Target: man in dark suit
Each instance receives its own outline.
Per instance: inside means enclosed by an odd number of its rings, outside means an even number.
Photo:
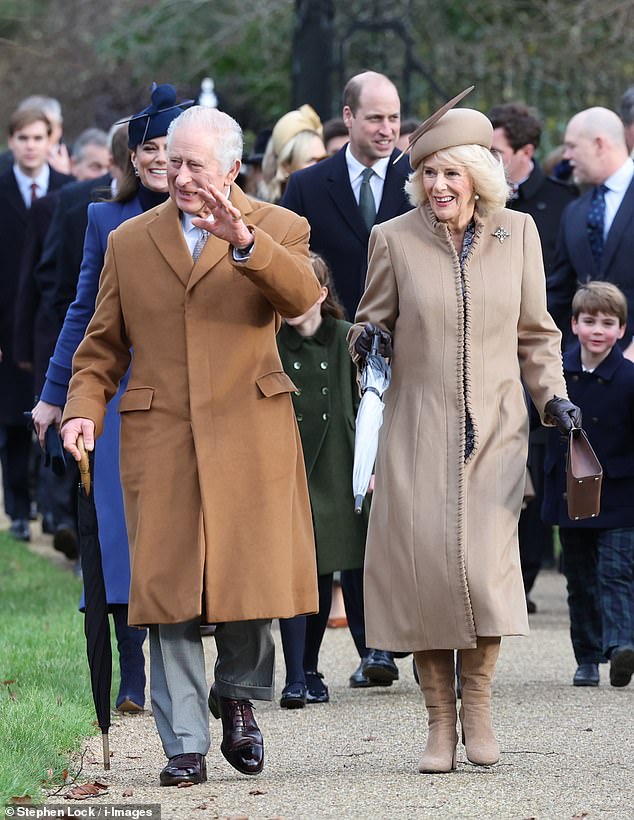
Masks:
[[[373,224],[383,222],[412,209],[403,187],[410,169],[405,158],[394,164],[399,153],[395,150],[400,128],[400,99],[395,85],[384,75],[368,71],[351,78],[345,86],[343,96],[343,119],[349,131],[349,142],[332,157],[309,168],[291,175],[281,204],[308,219],[311,227],[310,248],[326,259],[332,271],[336,291],[345,308],[348,319],[353,320],[365,284],[369,234]],[[391,653],[367,648],[365,641],[365,625],[363,609],[363,569],[342,571],[341,579],[349,627],[361,659],[359,666],[350,678],[350,686],[390,685],[399,675]]]
[[[0,347],[3,357],[0,367],[0,455],[2,467],[5,509],[12,521],[11,533],[22,540],[30,539],[29,525],[30,501],[28,472],[31,435],[24,422],[23,413],[31,409],[33,394],[33,379],[31,374],[17,367],[13,354],[13,340],[15,304],[29,208],[32,202],[73,178],[54,171],[47,163],[51,126],[44,113],[33,108],[14,112],[9,123],[9,147],[13,153],[14,165],[0,177],[0,222],[3,232],[0,261]]]
[[[542,124],[535,112],[523,104],[511,102],[495,106],[488,114],[494,129],[493,146],[500,154],[504,162],[508,181],[514,190],[506,207],[530,214],[536,223],[541,241],[545,272],[549,273],[552,267],[562,211],[577,195],[576,187],[545,175],[534,154],[540,143]],[[527,503],[520,516],[518,533],[523,580],[529,614],[537,611],[536,603],[529,597],[542,563],[542,559],[553,561],[553,531],[551,526],[542,522],[540,513],[543,499],[544,477],[544,463],[547,430],[540,425],[530,432],[528,464],[535,494]]]
[[[564,336],[564,348],[573,340],[570,327],[572,297],[578,285],[593,280],[608,281],[618,286],[626,295],[629,315],[634,315],[634,177],[634,163],[629,156],[622,122],[616,113],[600,106],[581,111],[571,118],[566,128],[564,157],[572,164],[575,183],[593,186],[578,199],[569,204],[563,213],[554,264],[547,278],[548,308]],[[634,347],[632,340],[634,325],[628,324],[624,337],[619,343],[626,357],[634,360]]]

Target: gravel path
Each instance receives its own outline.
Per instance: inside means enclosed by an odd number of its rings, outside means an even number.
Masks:
[[[87,740],[79,783],[99,780],[109,785],[108,793],[88,803],[160,804],[162,820],[229,818],[303,820],[350,819],[469,818],[563,820],[569,818],[632,818],[634,714],[634,684],[621,690],[610,687],[604,666],[599,689],[572,688],[571,681],[575,666],[569,639],[563,576],[551,571],[540,573],[533,595],[540,611],[531,618],[532,633],[529,637],[504,639],[494,689],[494,720],[501,749],[501,763],[489,769],[470,766],[459,746],[457,772],[444,775],[420,775],[416,765],[426,737],[423,701],[412,676],[411,657],[398,661],[402,678],[390,688],[352,690],[346,685],[357,660],[347,629],[327,630],[320,664],[330,688],[332,702],[294,711],[281,710],[276,702],[257,704],[257,717],[265,738],[266,762],[263,774],[252,779],[233,770],[220,754],[220,723],[212,720],[212,746],[207,757],[208,783],[187,788],[159,788],[158,775],[165,761],[151,715],[115,718],[110,732],[111,770],[105,773],[100,762],[101,737]],[[33,547],[43,555],[53,555],[48,537],[35,537]],[[283,683],[283,661],[276,628],[278,691]],[[210,671],[215,657],[214,638],[204,638]],[[49,804],[63,802],[58,795],[49,797]],[[87,802],[66,805],[88,808]],[[71,566],[57,555],[55,561]]]

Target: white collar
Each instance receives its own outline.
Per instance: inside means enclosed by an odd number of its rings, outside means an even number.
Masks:
[[[352,153],[350,147],[350,143],[348,143],[345,150],[345,156],[350,180],[353,180],[360,176],[367,167],[357,160]],[[387,156],[379,160],[371,166],[376,175],[384,181],[386,176],[391,156]]]
[[[602,183],[610,190],[617,193],[624,192],[631,182],[634,175],[634,162],[629,156],[624,164]]]

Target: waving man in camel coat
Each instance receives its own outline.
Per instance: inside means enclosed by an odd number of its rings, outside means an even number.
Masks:
[[[77,353],[63,420],[64,443],[75,458],[79,432],[90,446],[93,432],[100,434],[105,406],[132,359],[130,382],[121,402],[121,473],[131,551],[130,623],[150,625],[153,712],[169,763],[161,773],[162,785],[204,781],[209,740],[204,661],[198,626],[201,620],[217,624],[218,660],[208,706],[223,722],[222,752],[235,769],[256,775],[263,765],[263,743],[248,699],[271,699],[274,662],[269,620],[317,610],[315,552],[302,452],[290,395],[295,386],[282,369],[274,338],[282,317],[302,314],[318,299],[319,287],[308,258],[308,225],[304,219],[278,207],[250,200],[233,183],[240,166],[242,139],[238,123],[219,111],[194,107],[177,117],[168,131],[168,202],[125,223],[110,235],[95,313]]]

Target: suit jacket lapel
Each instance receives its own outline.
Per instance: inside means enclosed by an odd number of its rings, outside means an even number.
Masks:
[[[227,255],[229,246],[226,241],[210,235],[198,260],[194,265],[186,288],[190,290]],[[249,221],[248,216],[253,210],[253,206],[248,198],[237,185],[233,184],[230,191],[230,199],[233,205],[238,208],[245,218],[245,223]]]
[[[590,247],[587,230],[587,216],[593,192],[589,191],[573,203],[570,214],[570,231],[572,235],[569,242],[570,254],[571,261],[579,282],[584,282],[599,278],[599,272]]]
[[[618,245],[624,232],[631,229],[632,221],[634,217],[634,178],[628,188],[611,225],[605,243],[601,261],[601,278],[605,278],[605,272],[608,268]]]
[[[186,288],[192,271],[193,261],[183,234],[180,219],[180,214],[172,200],[168,199],[164,204],[157,206],[155,218],[148,225],[148,233],[169,266]]]
[[[381,201],[377,216],[377,223],[384,222],[400,213],[403,200],[405,199],[404,188],[405,179],[393,164],[394,160],[398,156],[400,152],[394,151],[390,158],[385,179]],[[407,157],[405,156],[398,162],[407,165]]]
[[[334,204],[341,216],[363,243],[368,241],[368,231],[355,198],[351,187],[344,148],[333,157],[333,166],[328,176],[327,187]]]

